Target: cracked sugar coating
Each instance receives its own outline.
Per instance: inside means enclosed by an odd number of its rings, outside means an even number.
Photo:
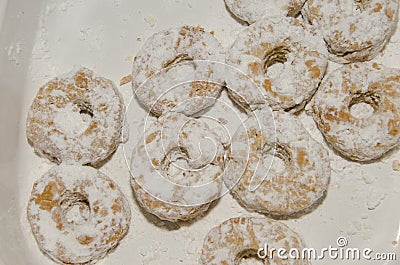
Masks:
[[[128,203],[123,194],[112,180],[102,173],[90,167],[70,165],[61,165],[52,168],[34,183],[27,210],[28,219],[37,242],[41,250],[55,261],[62,263],[72,264],[93,263],[106,256],[108,252],[114,248],[127,232],[130,224],[130,211]]]
[[[315,122],[329,144],[344,157],[356,161],[368,161],[377,159],[399,144],[400,134],[400,70],[386,67],[373,62],[366,63],[356,63],[343,66],[330,74],[322,83],[312,102],[313,115]],[[361,103],[368,105],[372,108],[371,116],[356,116],[351,113],[351,107]]]
[[[399,5],[398,0],[310,0],[304,5],[303,14],[306,19],[317,28],[327,44],[331,60],[340,63],[347,63],[371,60],[379,54],[395,31],[398,19],[398,13]]]
[[[239,264],[242,258],[248,256],[257,256],[258,249],[263,248],[267,244],[270,251],[273,248],[278,249],[282,248],[288,251],[292,249],[296,249],[300,252],[306,247],[301,237],[287,226],[282,223],[264,218],[239,217],[227,220],[210,231],[204,241],[201,257],[202,264],[207,265],[235,265]],[[276,256],[272,259],[266,259],[263,263],[273,265],[277,264],[298,265],[310,265],[309,261],[305,259],[292,259],[282,260]]]
[[[305,25],[297,19],[284,17],[280,18],[274,17],[266,17],[241,32],[233,45],[227,52],[226,63],[241,71],[226,71],[226,82],[232,98],[240,105],[248,109],[255,109],[267,102],[274,111],[282,109],[296,111],[301,110],[314,93],[325,73],[327,66],[327,54],[323,40],[314,34],[309,27]]]
[[[233,197],[249,210],[255,211],[277,217],[286,217],[296,214],[301,214],[315,207],[323,196],[328,187],[330,176],[330,165],[328,153],[320,144],[311,137],[298,120],[293,115],[283,112],[274,112],[275,125],[270,114],[264,111],[257,111],[255,116],[249,118],[235,134],[232,141],[232,147],[236,150],[235,155],[229,157],[230,163],[227,167],[227,171],[224,175],[224,182],[231,191]],[[281,167],[277,166],[281,160]],[[237,174],[242,174],[239,179]]]
[[[116,149],[121,141],[121,134],[123,122],[124,108],[122,97],[112,81],[101,77],[96,77],[90,69],[81,68],[63,76],[55,78],[40,88],[30,107],[27,117],[26,126],[27,137],[38,154],[58,163],[78,164],[82,165],[86,164],[95,165],[109,157]]]
[[[189,116],[205,109],[213,105],[220,94],[223,87],[222,65],[204,62],[209,61],[224,62],[224,49],[215,37],[200,27],[185,26],[180,28],[167,30],[159,32],[151,36],[145,43],[137,55],[133,64],[132,74],[133,78],[132,87],[141,103],[146,107],[154,114],[158,116],[169,111],[179,112]]]
[[[279,16],[289,16],[294,17],[300,13],[301,9],[304,4],[305,0],[225,0],[226,5],[233,14],[240,19],[250,24],[254,23],[262,18],[267,15],[272,16],[274,15]]]
[[[206,124],[206,120],[189,118],[182,114],[176,113],[169,113],[168,115],[162,116],[145,130],[144,136],[133,152],[131,164],[132,175],[131,186],[139,203],[145,210],[161,219],[172,222],[185,221],[192,219],[207,211],[211,202],[221,196],[222,181],[220,176],[224,170],[226,141]]]

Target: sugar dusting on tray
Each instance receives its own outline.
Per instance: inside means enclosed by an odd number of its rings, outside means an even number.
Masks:
[[[19,59],[20,61],[20,56],[22,51],[22,47],[20,42],[15,42],[15,43],[10,45],[7,50],[7,52],[10,62],[12,62],[16,65],[18,65],[20,64]]]

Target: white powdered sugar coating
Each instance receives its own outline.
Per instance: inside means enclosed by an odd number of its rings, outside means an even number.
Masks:
[[[231,96],[241,105],[253,109],[266,102],[275,110],[288,109],[295,111],[301,110],[313,94],[325,73],[327,66],[327,59],[325,46],[321,38],[315,35],[310,28],[297,19],[291,18],[266,17],[246,29],[240,34],[235,42],[227,52],[226,63],[241,71],[226,71],[226,82],[229,89],[234,92]]]
[[[210,203],[221,195],[222,181],[220,176],[224,170],[226,148],[223,139],[213,129],[208,126],[205,120],[189,118],[182,114],[176,113],[169,113],[150,125],[145,131],[143,138],[133,152],[131,165],[132,175],[132,187],[138,201],[145,210],[157,216],[161,219],[173,222],[192,219],[207,210]]]
[[[120,142],[124,110],[122,97],[117,89],[110,80],[95,76],[91,70],[84,68],[79,68],[52,80],[40,88],[30,108],[27,119],[27,136],[38,154],[58,163],[79,164],[87,164],[96,165],[105,159],[114,152]]]
[[[90,167],[74,166],[62,166],[53,167],[35,182],[27,210],[28,217],[33,233],[41,250],[57,262],[71,264],[92,263],[102,258],[117,245],[127,232],[130,224],[130,211],[128,203],[123,194],[112,180],[102,173]]]
[[[377,159],[399,144],[400,138],[400,90],[400,70],[383,66],[373,62],[366,63],[356,63],[343,66],[330,74],[322,83],[312,102],[313,116],[320,130],[329,144],[337,151],[346,158],[357,161],[368,161]],[[351,111],[352,105],[365,103],[371,106],[374,110],[371,116],[355,117]]]
[[[273,112],[274,120],[262,117],[271,117],[269,113],[262,110],[257,112],[257,116],[262,118],[250,117],[234,136],[232,142],[232,148],[238,148],[229,158],[230,162],[227,167],[227,172],[224,176],[224,182],[236,199],[249,210],[265,213],[272,216],[286,217],[291,215],[304,213],[312,208],[323,196],[328,187],[330,176],[330,165],[328,153],[320,144],[311,137],[301,124],[293,115],[283,112]],[[280,170],[275,164],[281,160],[284,165],[284,170]],[[238,180],[238,176],[245,167],[244,175]]]
[[[262,19],[265,15],[272,16],[294,16],[298,15],[301,9],[304,4],[305,0],[225,0],[226,5],[233,14],[240,19],[250,24]]]
[[[279,222],[264,218],[244,217],[240,217],[227,220],[218,226],[211,229],[204,241],[201,257],[202,264],[207,265],[233,265],[240,264],[242,258],[248,256],[257,256],[258,249],[268,244],[269,251],[273,248],[277,250],[281,248],[289,252],[292,249],[296,249],[301,252],[305,247],[302,238],[294,231],[284,224]],[[310,265],[310,262],[306,259],[292,259],[282,260],[275,256],[273,259],[266,259],[264,264]]]
[[[387,42],[393,34],[397,25],[399,4],[398,0],[371,0],[367,1],[339,0],[310,0],[304,5],[303,14],[309,22],[315,26],[323,37],[328,47],[330,54],[330,59],[339,63],[345,63],[372,60],[383,49]]]
[[[69,137],[74,137],[83,134],[85,130],[89,127],[91,120],[90,114],[81,114],[78,106],[71,102],[70,102],[65,105],[64,109],[56,114],[54,118],[54,122],[55,126],[63,132]]]
[[[183,113],[190,116],[213,105],[222,90],[224,81],[222,74],[223,67],[207,62],[210,61],[224,63],[224,49],[215,37],[210,33],[199,27],[184,26],[180,28],[167,30],[156,33],[149,38],[138,53],[133,64],[132,77],[133,75],[132,87],[140,102],[154,114],[158,116],[164,113],[172,110]]]

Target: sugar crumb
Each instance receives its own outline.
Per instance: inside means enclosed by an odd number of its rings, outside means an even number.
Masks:
[[[154,27],[156,25],[157,21],[157,19],[153,16],[148,16],[144,18],[145,22],[151,27]]]
[[[392,164],[392,167],[393,171],[400,171],[400,161],[398,160],[394,160]]]

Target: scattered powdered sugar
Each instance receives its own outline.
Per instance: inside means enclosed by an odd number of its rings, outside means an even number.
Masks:
[[[362,177],[366,185],[367,184],[373,184],[377,179],[377,177],[373,175],[365,174],[366,173],[362,174]]]
[[[386,197],[388,195],[382,190],[378,190],[375,188],[370,188],[368,191],[368,198],[367,202],[368,210],[375,210],[382,202]]]
[[[157,19],[153,16],[148,16],[144,18],[145,22],[151,27],[154,27],[156,25],[157,21]]]
[[[10,45],[7,50],[8,57],[10,61],[11,63],[12,61],[15,65],[19,65],[20,63],[20,56],[22,51],[22,47],[20,42],[16,42],[16,43]]]
[[[392,163],[392,167],[393,171],[400,171],[400,161],[398,160],[394,160]]]
[[[97,27],[92,27],[84,28],[80,29],[79,33],[80,35],[79,39],[93,52],[94,51],[99,51],[103,49],[104,45],[104,41],[101,37],[104,31],[104,27],[102,26],[95,26]]]
[[[364,240],[370,240],[372,236],[373,229],[368,219],[369,218],[363,218],[363,217],[360,219],[347,222],[346,227],[346,229],[341,231],[341,233],[345,234],[350,237],[359,236]]]

